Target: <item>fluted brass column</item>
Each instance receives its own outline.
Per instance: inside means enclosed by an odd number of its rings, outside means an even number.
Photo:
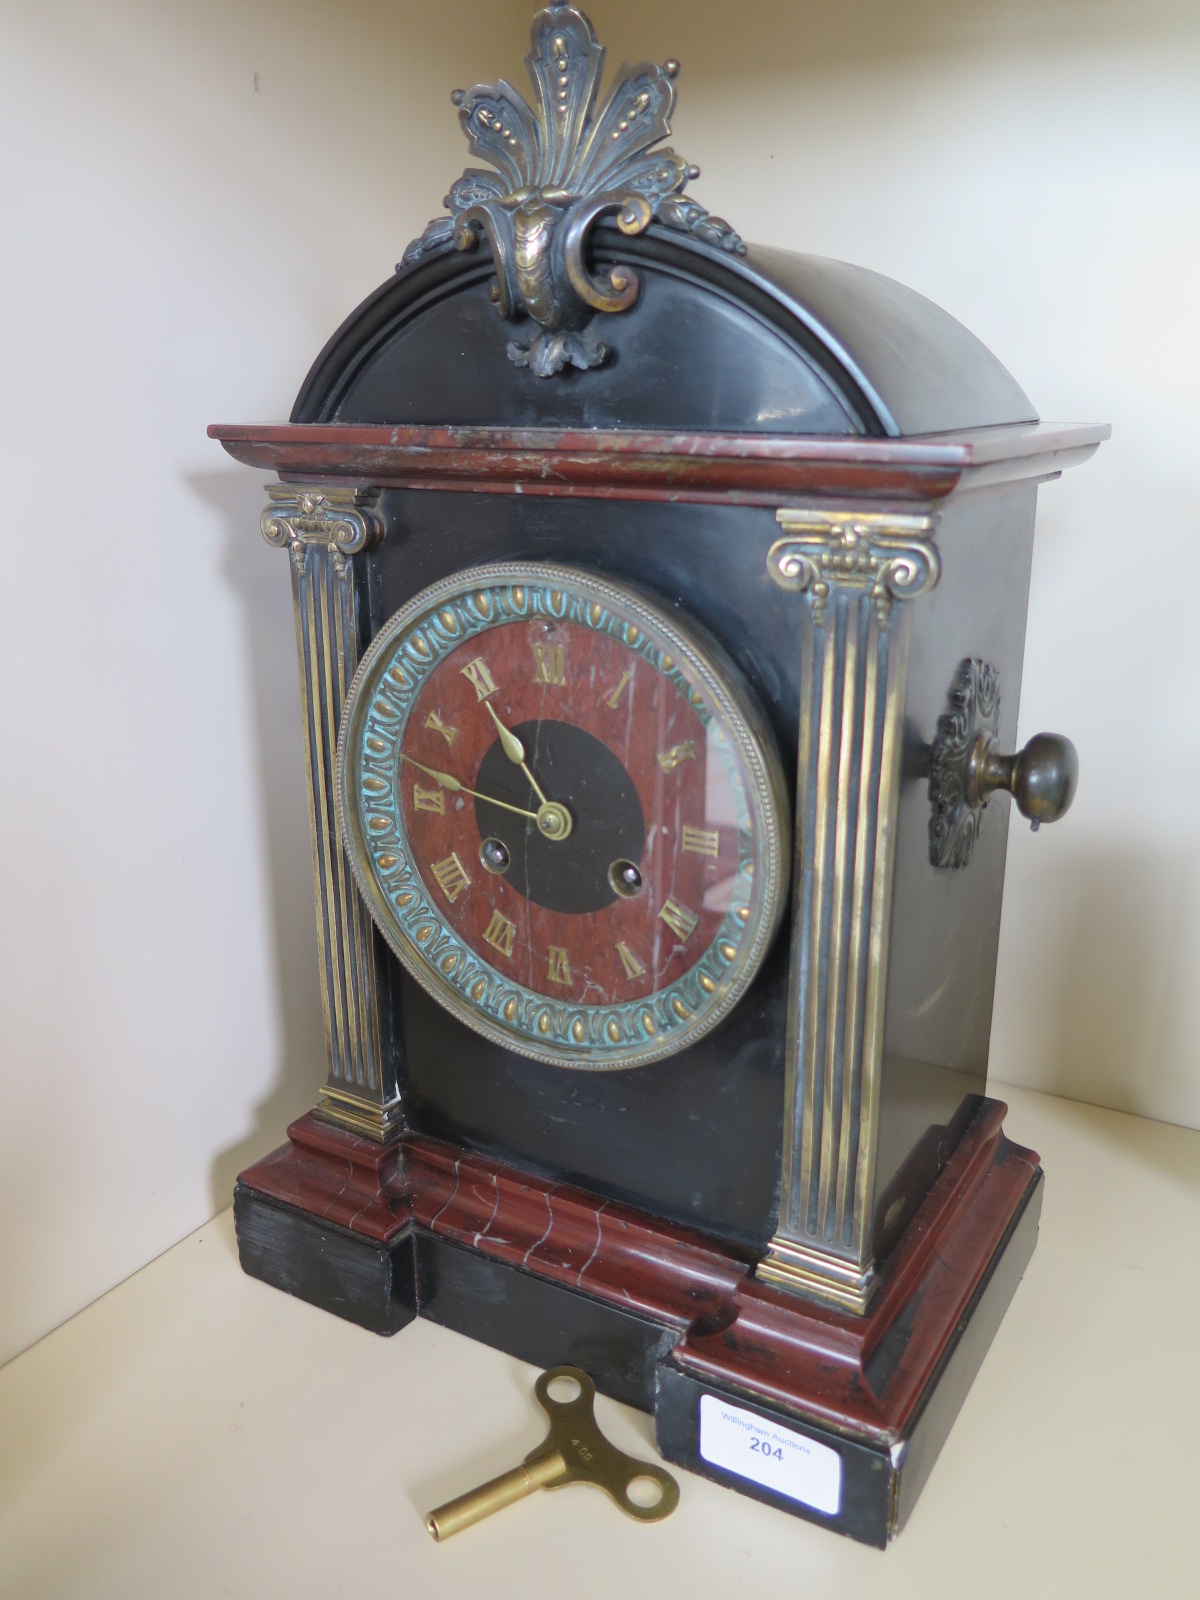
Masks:
[[[269,502],[260,522],[266,542],[290,551],[310,804],[319,958],[329,1069],[316,1114],[353,1132],[384,1142],[399,1132],[401,1111],[393,1057],[385,1045],[379,995],[382,954],[373,924],[355,886],[338,834],[334,806],[334,766],[342,708],[363,646],[358,569],[360,558],[382,538],[382,524],[376,512],[377,491],[281,484],[268,487]]]
[[[870,1215],[876,1160],[888,946],[909,625],[907,601],[934,588],[941,570],[928,516],[814,509],[780,511],[776,517],[784,533],[768,553],[769,574],[779,586],[797,594],[802,652],[800,734],[796,810],[795,919],[786,1049],[784,1130],[779,1223],[757,1275],[772,1284],[859,1312],[865,1311],[874,1285]]]

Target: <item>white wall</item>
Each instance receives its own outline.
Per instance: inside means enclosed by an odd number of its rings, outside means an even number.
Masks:
[[[0,1361],[227,1204],[233,1175],[312,1102],[324,1073],[287,570],[256,533],[261,483],[204,439],[207,422],[283,418],[313,354],[435,211],[466,155],[447,91],[502,71],[519,82],[532,0],[286,2],[267,0],[2,0],[0,112],[6,545],[0,818]],[[676,145],[706,169],[694,192],[752,239],[857,260],[913,284],[964,320],[1007,362],[1047,417],[1114,421],[1115,438],[1089,466],[1043,491],[1021,727],[1066,730],[1080,746],[1084,779],[1074,813],[1059,829],[1012,835],[993,1058],[996,1076],[1199,1126],[1200,849],[1189,817],[1200,764],[1189,520],[1200,498],[1200,333],[1194,284],[1200,249],[1200,10],[1188,0],[948,0],[915,4],[593,0],[592,15],[613,56],[683,59]]]

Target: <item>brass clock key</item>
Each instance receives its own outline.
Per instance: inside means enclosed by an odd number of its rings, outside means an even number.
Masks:
[[[679,1498],[678,1482],[660,1466],[633,1458],[613,1446],[601,1433],[593,1416],[594,1384],[586,1372],[565,1365],[542,1373],[535,1386],[535,1395],[550,1419],[550,1430],[543,1444],[528,1454],[521,1465],[429,1513],[425,1523],[435,1540],[442,1540],[538,1490],[582,1482],[604,1489],[627,1515],[646,1522],[662,1520],[676,1508]],[[578,1391],[571,1399],[557,1400],[550,1391],[554,1383],[573,1382]],[[650,1504],[634,1493],[635,1485],[645,1485]]]

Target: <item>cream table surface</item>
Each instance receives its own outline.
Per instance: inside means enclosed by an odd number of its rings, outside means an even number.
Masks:
[[[542,1493],[439,1546],[422,1525],[426,1510],[518,1461],[544,1434],[529,1367],[423,1321],[385,1341],[245,1277],[238,1268],[231,1213],[225,1212],[0,1370],[0,1596],[54,1600],[212,1597],[563,1596],[850,1596],[1200,1596],[1197,1442],[1200,1401],[1200,1134],[1015,1089],[991,1088],[1011,1103],[1007,1132],[1040,1151],[1048,1176],[1040,1245],[907,1528],[885,1554],[865,1548],[684,1473],[678,1513],[658,1526],[629,1522],[599,1492],[577,1487]],[[627,1451],[652,1453],[651,1419],[601,1398],[600,1424]]]

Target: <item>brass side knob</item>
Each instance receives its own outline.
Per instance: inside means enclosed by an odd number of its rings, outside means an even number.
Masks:
[[[1003,789],[1011,793],[1022,815],[1029,819],[1034,831],[1044,822],[1054,822],[1065,814],[1073,801],[1078,777],[1078,755],[1073,743],[1064,736],[1047,733],[1037,734],[1015,755],[1003,755],[996,750],[991,735],[983,731],[975,739],[968,758],[965,793],[968,806],[981,807],[994,792]]]

